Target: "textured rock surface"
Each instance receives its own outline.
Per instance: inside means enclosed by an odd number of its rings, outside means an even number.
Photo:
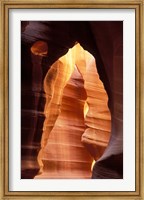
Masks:
[[[32,22],[22,22],[22,60],[21,64],[22,96],[21,94],[22,102],[22,113],[21,111],[22,125],[21,131],[22,137],[22,178],[33,178],[38,171],[37,156],[39,150],[43,124],[44,120],[44,115],[40,112],[44,110],[45,101],[45,97],[42,86],[46,74],[50,67],[57,59],[66,54],[69,48],[71,48],[77,40],[84,49],[89,51],[96,59],[98,73],[103,83],[108,95],[108,103],[111,114],[111,137],[107,148],[102,157],[97,160],[93,169],[93,178],[123,178],[123,22],[119,21],[108,21],[104,22],[100,21],[90,22]],[[43,53],[45,57],[41,58],[40,56],[32,55],[30,49],[36,41],[45,41],[48,45],[48,54]],[[95,158],[95,145],[87,145],[88,151],[93,153]],[[88,110],[87,102],[85,105],[85,111],[89,111]],[[88,129],[86,133],[88,135]]]
[[[108,108],[108,98],[103,85],[99,78],[96,67],[96,63],[94,58],[91,54],[86,51],[85,51],[80,47],[77,48],[76,57],[76,63],[77,67],[82,75],[84,80],[84,87],[86,91],[87,95],[86,103],[87,107],[87,112],[85,115],[85,123],[86,127],[83,135],[82,136],[82,141],[87,148],[89,152],[96,161],[100,156],[101,156],[105,149],[109,140],[110,136],[111,125],[110,121],[111,119],[110,114]]]
[[[41,149],[38,158],[41,169],[41,174],[36,176],[35,178],[91,178],[91,167],[93,158],[98,159],[102,154],[108,143],[110,135],[110,116],[107,104],[107,96],[102,83],[99,79],[96,69],[95,58],[86,51],[78,44],[70,50],[66,55],[61,58],[51,67],[46,76],[44,83],[44,87],[46,94],[45,116],[46,116],[44,123],[41,145]],[[91,145],[96,150],[91,152]]]
[[[68,81],[63,91],[62,97],[62,101],[58,108],[60,110],[59,115],[56,121],[47,141],[47,145],[45,147],[42,156],[41,154],[44,167],[43,170],[42,175],[36,177],[39,178],[87,178],[91,177],[91,168],[92,158],[87,151],[81,142],[81,137],[84,131],[85,127],[83,113],[84,104],[86,97],[85,88],[84,90],[83,80],[76,67],[72,75],[70,81]]]
[[[34,173],[35,175],[39,170],[39,166],[37,162],[37,156],[40,146],[41,134],[43,126],[43,122],[45,117],[43,112],[45,103],[45,95],[43,89],[42,79],[41,58],[37,56],[32,55],[29,50],[22,48],[22,80],[21,97],[21,106],[22,104],[21,113],[21,151],[22,157],[21,161],[22,173],[22,178],[32,178]],[[23,59],[25,57],[28,59]],[[28,64],[27,60],[29,60]]]

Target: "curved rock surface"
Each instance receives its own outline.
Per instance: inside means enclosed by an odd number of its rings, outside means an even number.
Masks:
[[[108,95],[108,104],[111,115],[111,136],[108,146],[101,157],[97,161],[94,166],[92,173],[92,178],[123,178],[123,22],[119,21],[109,21],[101,22],[103,21],[83,22],[41,22],[31,21],[29,22],[22,22],[22,44],[21,51],[22,49],[21,74],[21,100],[22,98],[21,107],[21,120],[22,124],[21,129],[21,141],[22,147],[21,151],[22,159],[22,178],[33,178],[37,173],[39,169],[39,166],[37,162],[37,156],[39,151],[41,138],[43,130],[43,124],[45,117],[43,112],[45,105],[45,94],[43,90],[43,81],[51,65],[62,56],[68,52],[68,49],[74,46],[76,42],[79,42],[82,47],[93,55],[96,60],[98,73],[101,80]],[[96,145],[100,142],[102,147],[105,144],[97,140],[89,145],[90,140],[89,135],[99,136],[100,132],[96,131],[90,131],[91,127],[86,127],[87,129],[83,135],[82,140],[84,145],[95,159],[97,159],[95,150]],[[32,54],[31,49],[35,42],[42,41],[47,43],[48,50],[39,55]],[[97,121],[100,117],[105,115],[105,124],[107,124],[109,117],[107,112],[103,111],[98,116]],[[84,116],[85,118],[89,108],[87,101],[84,105]],[[89,123],[90,126],[97,126],[103,122],[99,121],[99,123]],[[78,69],[83,79],[85,80],[83,72]],[[89,122],[91,117],[89,112],[87,118]],[[98,101],[102,104],[101,97]],[[101,89],[99,89],[99,97],[101,93]],[[103,152],[103,148],[100,151],[101,154]],[[110,127],[107,126],[108,130]],[[104,141],[101,137],[100,139]]]
[[[53,64],[47,74],[44,81],[44,88],[46,95],[45,116],[46,118],[44,122],[41,144],[41,149],[38,156],[38,160],[41,167],[40,172],[41,173],[34,178],[91,178],[92,174],[91,171],[91,167],[93,159],[98,159],[102,154],[108,143],[110,136],[110,115],[107,104],[107,96],[96,70],[95,60],[93,56],[82,48],[78,43],[77,45],[70,49],[68,53]],[[85,110],[87,103],[87,109]]]

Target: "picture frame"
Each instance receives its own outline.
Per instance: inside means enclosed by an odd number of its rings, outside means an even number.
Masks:
[[[97,1],[82,1],[80,0],[76,2],[68,1],[60,1],[56,0],[52,1],[35,1],[31,0],[19,1],[17,0],[13,1],[1,0],[1,14],[2,18],[1,23],[1,29],[2,31],[0,35],[1,51],[1,83],[1,96],[0,101],[1,115],[0,119],[1,123],[1,150],[0,157],[1,161],[0,168],[0,179],[2,180],[0,186],[0,195],[1,199],[43,199],[41,198],[50,199],[118,199],[144,199],[144,172],[143,174],[144,166],[144,159],[143,144],[144,146],[143,131],[144,127],[143,122],[144,117],[143,100],[143,75],[144,71],[143,66],[144,62],[143,55],[144,51],[143,48],[144,44],[143,21],[143,16],[144,2],[141,0],[136,1],[130,0],[125,1],[115,0],[109,0],[105,1],[101,0]],[[9,114],[9,91],[8,87],[9,83],[9,41],[9,9],[31,9],[50,8],[64,9],[74,8],[89,9],[87,8],[110,9],[135,9],[135,14],[136,26],[135,30],[136,38],[136,85],[136,105],[135,109],[136,113],[136,129],[135,133],[136,153],[136,159],[135,163],[136,167],[135,174],[136,172],[136,187],[135,191],[112,191],[108,192],[104,191],[76,192],[78,191],[70,192],[66,191],[54,192],[47,191],[43,192],[39,191],[37,192],[25,191],[27,192],[19,191],[9,191],[9,153],[10,155],[9,146],[10,143],[9,138]]]

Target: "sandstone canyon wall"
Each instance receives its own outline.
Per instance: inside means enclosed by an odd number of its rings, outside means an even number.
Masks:
[[[85,154],[86,168],[75,170],[74,178],[78,177],[77,175],[83,172],[83,178],[91,177],[90,165],[93,159],[97,160],[92,171],[92,178],[123,178],[123,22],[45,22],[32,22],[22,22],[22,42],[21,49],[22,53],[21,70],[21,123],[21,140],[22,178],[36,178],[49,177],[50,173],[48,171],[54,168],[53,177],[55,177],[63,174],[62,168],[68,170],[74,169],[83,156]],[[59,71],[58,67],[52,68],[78,41],[83,48],[82,51],[80,47],[73,61],[73,68],[68,77],[64,77],[63,83],[59,83],[46,84],[46,77],[49,76],[48,82],[59,79],[56,78],[60,72],[63,76],[65,71]],[[54,134],[54,132],[59,132],[59,124],[63,122],[69,127],[74,127],[66,137],[67,130],[61,130],[63,134]],[[76,152],[80,149],[86,153],[68,155],[62,150],[68,148]],[[76,131],[78,134],[78,139],[74,138],[70,140],[69,134],[75,135]],[[51,111],[52,98],[55,103],[61,102],[53,107],[54,112]],[[82,96],[78,92],[78,85],[81,85]],[[72,159],[75,160],[74,155],[78,155],[76,162],[72,165]],[[41,52],[41,45],[34,45],[37,44],[46,44]],[[91,53],[94,57],[89,54],[80,52],[85,50]],[[58,84],[60,90],[56,90],[53,86]],[[70,106],[69,101],[75,101],[74,105]],[[72,157],[70,162],[65,162],[68,157]],[[67,144],[72,143],[72,147],[68,145],[64,147],[63,143]],[[50,125],[46,126],[48,118],[50,119]],[[61,90],[59,98],[55,98],[57,94]],[[57,147],[47,149],[48,145]],[[59,138],[62,142],[58,148]],[[53,68],[55,73],[49,74]],[[40,157],[38,165],[37,156]],[[61,65],[66,61],[58,63]],[[53,99],[51,94],[54,91]],[[107,101],[110,113],[108,112]],[[52,164],[50,168],[49,165],[50,161]],[[49,117],[49,112],[53,116]],[[76,98],[71,99],[72,95]],[[67,117],[71,119],[67,121]],[[58,166],[57,170],[54,166]],[[76,81],[74,75],[77,77]],[[77,122],[75,126],[72,125]]]
[[[44,112],[46,118],[44,122],[41,144],[41,149],[38,156],[38,160],[41,168],[39,174],[34,178],[91,178],[91,167],[93,159],[97,160],[102,154],[108,143],[110,136],[110,115],[107,104],[108,99],[102,83],[99,79],[96,69],[95,60],[93,56],[82,48],[78,43],[64,56],[62,57],[52,65],[45,78],[44,83],[44,88],[46,95],[46,102]]]

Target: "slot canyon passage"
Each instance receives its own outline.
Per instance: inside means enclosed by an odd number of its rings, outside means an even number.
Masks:
[[[35,21],[25,22],[21,23],[21,86],[21,178],[31,179],[66,178],[83,179],[92,178],[94,179],[123,178],[123,23],[114,21],[106,22],[49,22],[45,21],[39,22]]]

